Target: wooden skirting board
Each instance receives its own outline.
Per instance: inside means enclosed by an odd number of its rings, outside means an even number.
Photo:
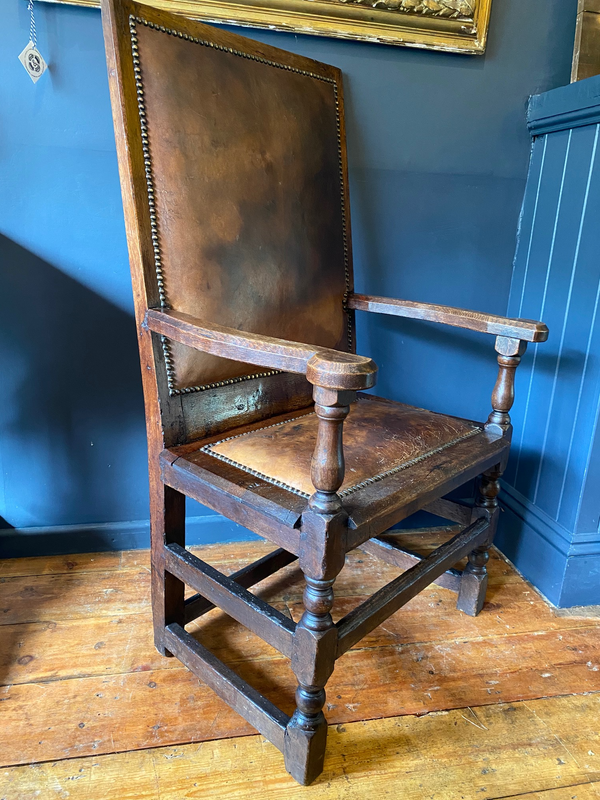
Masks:
[[[430,586],[343,656],[328,686],[326,713],[331,730],[324,775],[311,787],[299,787],[285,772],[281,755],[176,660],[160,657],[152,645],[147,551],[0,561],[0,799],[59,798],[98,800],[260,797],[372,798],[378,796],[415,800],[473,798],[527,798],[531,800],[599,800],[600,792],[600,620],[588,617],[558,616],[497,552],[491,552],[488,603],[476,619],[455,611],[456,594],[438,586]],[[295,683],[287,658],[215,609],[188,626],[215,655],[290,714]],[[358,549],[351,554],[336,587],[335,619],[340,619],[399,572]],[[303,585],[294,562],[252,590],[286,616],[299,620]],[[197,555],[228,575],[274,549],[262,541],[194,548]],[[434,546],[435,535],[411,536],[410,548],[426,552]]]

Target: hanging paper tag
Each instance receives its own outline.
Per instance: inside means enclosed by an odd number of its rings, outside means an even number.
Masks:
[[[42,56],[32,41],[31,40],[18,57],[21,62],[34,83],[36,83],[47,68],[47,66]]]

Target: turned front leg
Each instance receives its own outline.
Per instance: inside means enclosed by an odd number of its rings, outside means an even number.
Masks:
[[[284,750],[286,768],[299,783],[308,785],[322,772],[328,726],[322,710],[326,699],[325,686],[334,668],[337,649],[337,630],[331,616],[334,580],[344,564],[347,519],[337,492],[344,480],[344,464],[342,434],[343,422],[349,412],[349,404],[355,397],[354,393],[340,392],[314,387],[315,411],[318,418],[318,434],[311,466],[311,476],[315,491],[309,501],[309,509],[303,516],[300,552],[300,566],[305,576],[304,613],[295,630],[291,664],[298,682],[296,693],[296,709],[286,730]]]
[[[480,476],[477,496],[472,516],[472,521],[486,515],[489,523],[488,537],[485,543],[471,551],[468,557],[468,561],[462,575],[457,603],[457,608],[471,616],[476,616],[481,610],[485,601],[488,582],[487,563],[489,559],[489,549],[492,543],[497,525],[499,509],[497,496],[500,490],[499,479],[503,471],[499,465]]]
[[[308,785],[322,772],[327,736],[327,723],[322,710],[326,699],[325,685],[333,670],[337,645],[337,632],[330,613],[333,603],[333,587],[334,579],[322,580],[305,576],[306,583],[303,600],[305,610],[296,630],[292,656],[292,668],[298,681],[295,697],[296,709],[286,730],[284,750],[286,769],[301,784]]]
[[[488,584],[487,563],[489,559],[489,549],[496,531],[499,513],[498,496],[500,489],[499,480],[504,470],[505,462],[484,473],[479,479],[478,490],[472,520],[486,516],[489,522],[489,533],[486,542],[471,552],[461,580],[457,608],[472,616],[476,616],[482,609]],[[512,426],[509,412],[514,402],[514,384],[516,370],[526,349],[527,343],[521,340],[498,336],[496,340],[496,347],[499,368],[498,375],[492,394],[492,410],[484,429],[489,433],[511,438]]]

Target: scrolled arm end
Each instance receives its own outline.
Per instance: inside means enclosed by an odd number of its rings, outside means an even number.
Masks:
[[[340,391],[357,391],[372,388],[376,384],[377,366],[370,358],[337,351],[325,351],[317,351],[309,360],[307,364],[306,374],[307,380],[315,386]]]
[[[328,389],[342,391],[355,391],[370,388],[375,385],[377,367],[371,359],[354,354],[247,332],[205,321],[175,310],[148,309],[142,328],[164,336],[172,340],[206,353],[268,368],[304,374],[312,384]]]

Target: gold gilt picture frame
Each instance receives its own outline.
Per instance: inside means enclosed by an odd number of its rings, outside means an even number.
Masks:
[[[483,54],[485,49],[492,0],[152,0],[151,5],[203,21],[364,41],[469,54]],[[99,0],[44,0],[83,6],[99,6]]]

